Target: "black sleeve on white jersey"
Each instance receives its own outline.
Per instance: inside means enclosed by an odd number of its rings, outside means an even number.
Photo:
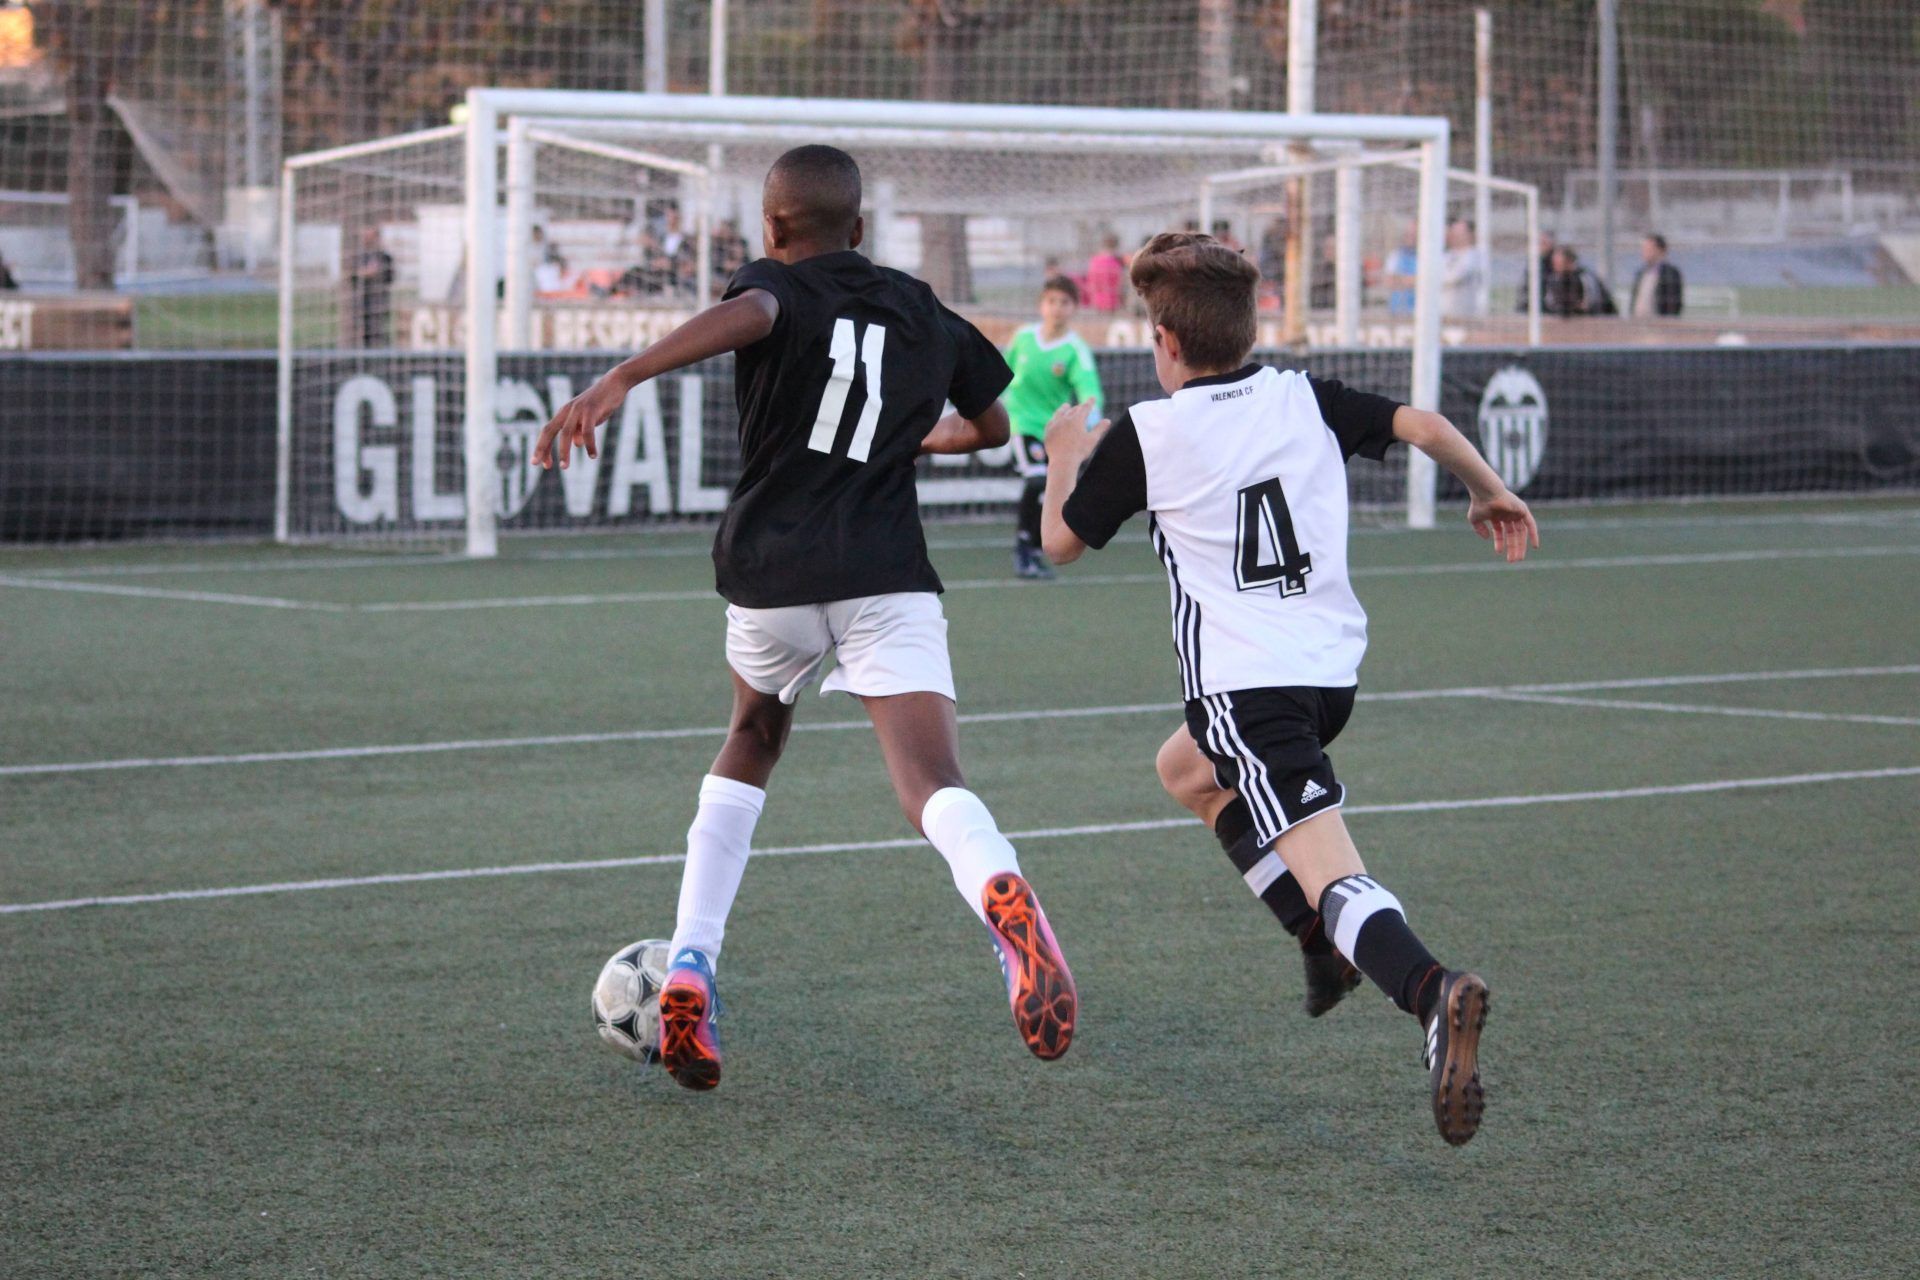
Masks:
[[[1012,380],[1013,374],[1001,352],[971,322],[941,305],[941,319],[955,342],[956,362],[948,398],[963,418],[972,419],[983,413],[996,401]]]
[[[729,300],[755,289],[766,291],[775,298],[779,309],[770,337],[782,328],[792,310],[791,299],[791,283],[785,267],[771,259],[763,258],[748,263],[737,269],[727,285],[722,301]]]
[[[1069,529],[1091,548],[1103,549],[1123,524],[1147,506],[1147,489],[1143,457],[1137,432],[1129,413],[1122,416],[1107,432],[1084,465],[1075,488],[1064,504],[1062,516]]]
[[[1335,379],[1321,379],[1309,375],[1308,380],[1316,398],[1322,417],[1339,441],[1344,460],[1357,455],[1380,461],[1394,440],[1392,420],[1401,403],[1389,398],[1356,390]]]

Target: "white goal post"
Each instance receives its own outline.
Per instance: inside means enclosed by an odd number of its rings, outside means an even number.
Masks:
[[[724,274],[758,246],[760,182],[771,159],[792,146],[826,141],[854,151],[866,175],[868,254],[925,278],[1002,342],[1030,313],[1042,270],[1071,272],[1103,241],[1134,246],[1152,232],[1209,223],[1202,193],[1210,177],[1300,163],[1399,167],[1374,218],[1416,227],[1413,312],[1391,343],[1345,352],[1338,373],[1437,410],[1441,392],[1442,250],[1448,193],[1449,124],[1444,118],[1025,106],[481,88],[468,91],[460,125],[289,160],[284,170],[279,535],[290,540],[340,537],[457,540],[472,557],[496,555],[501,530],[607,529],[716,510],[735,460],[724,361],[639,390],[609,430],[610,465],[553,480],[529,466],[529,428],[592,375],[716,295]],[[936,459],[921,482],[922,502],[950,508],[1005,501],[1017,488],[1001,460]],[[1436,479],[1430,460],[1418,454],[1360,479],[1370,508],[1400,509],[1415,527],[1433,523]],[[1089,308],[1118,354],[1108,392],[1115,401],[1158,394],[1133,348],[1145,330],[1137,312],[1114,298]],[[574,294],[558,286],[564,273],[593,277]],[[1262,323],[1269,350],[1278,326]]]

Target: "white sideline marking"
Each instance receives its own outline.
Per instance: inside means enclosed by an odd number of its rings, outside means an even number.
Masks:
[[[1871,546],[1846,548],[1765,550],[1580,558],[1557,560],[1530,559],[1514,566],[1492,556],[1476,561],[1419,565],[1362,567],[1350,571],[1350,577],[1416,577],[1467,573],[1585,569],[1643,568],[1796,559],[1920,555],[1920,546]],[[407,601],[383,602],[351,606],[353,611],[364,613],[444,612],[487,609],[608,605],[718,599],[712,591],[653,591],[462,599],[423,602]],[[1016,589],[1043,590],[1063,586],[1164,585],[1162,573],[1068,574],[1050,583],[1009,578],[955,580],[946,582],[947,590]]]
[[[356,612],[375,614],[455,611],[562,606],[585,606],[686,601],[710,601],[720,604],[720,598],[711,588],[692,590],[645,591],[618,593],[583,593],[518,597],[489,597],[435,601],[403,601],[379,602],[350,606]],[[1060,586],[1087,586],[1164,584],[1163,574],[1077,574],[1046,582],[1028,579],[1006,578],[953,580],[943,583],[948,591],[1009,589],[1040,590]]]
[[[337,889],[344,888],[674,864],[685,861],[683,853],[455,869],[56,900],[0,904],[0,915]],[[1863,780],[1920,777],[1920,765],[1602,790],[1347,806],[1348,814],[1399,814],[1621,800]],[[1191,817],[1035,829],[1006,833],[1009,840],[1024,841],[1162,830],[1196,825]],[[780,846],[753,850],[754,857],[785,856],[903,849],[924,846],[919,837],[883,840]]]
[[[215,573],[232,573],[426,566],[467,562],[465,557],[455,552],[415,553],[365,553],[303,558],[165,561],[17,570],[17,576],[59,578]],[[1856,513],[1834,512],[1676,516],[1603,516],[1556,518],[1548,509],[1548,534],[1561,530],[1574,531],[1742,526],[1790,526],[1889,527],[1920,520],[1920,509],[1894,509]],[[700,542],[686,545],[550,548],[526,550],[511,549],[501,563],[592,561],[698,557],[710,554],[709,541],[703,536]],[[1008,545],[1005,537],[930,539],[927,546],[934,550],[996,549]],[[1359,525],[1350,530],[1353,537],[1399,537],[1413,532],[1402,526]],[[664,536],[687,537],[687,531],[676,530]]]
[[[66,579],[111,576],[154,576],[176,574],[266,572],[453,565],[473,562],[458,552],[421,552],[215,561],[161,561],[125,564],[103,564],[18,571],[20,576]],[[512,550],[495,563],[506,565],[526,563],[616,561],[631,559],[688,558],[711,555],[711,535],[696,544],[665,546],[631,546]],[[929,550],[995,549],[1012,546],[1008,537],[991,539],[928,539]],[[677,531],[672,536],[687,536]]]
[[[492,609],[593,606],[718,600],[718,595],[708,589],[465,598],[431,601],[389,601],[356,604],[68,581],[64,579],[0,575],[0,586],[340,614],[436,613]],[[1680,566],[1764,561],[1920,555],[1920,545],[1783,549],[1529,560],[1513,566],[1492,557],[1468,562],[1353,568],[1351,577],[1415,577],[1452,574]],[[1061,586],[1146,585],[1164,583],[1163,575],[1155,574],[1073,574],[1050,583],[1012,578],[966,579],[946,582],[947,590],[1043,590]]]
[[[724,737],[726,726],[689,727],[514,737],[199,756],[122,758],[91,761],[0,766],[0,777],[165,768],[329,760],[503,749]],[[1181,710],[1178,703],[1155,703],[1001,712],[963,713],[956,718],[963,724],[1089,718]],[[794,733],[865,730],[871,727],[868,719],[793,724]]]
[[[277,597],[141,587],[117,584],[74,582],[50,578],[26,578],[10,575],[0,575],[0,586],[71,593],[237,605],[297,611],[349,612],[350,606]]]
[[[1506,701],[1603,709],[1638,710],[1685,714],[1901,726],[1920,726],[1920,717],[1851,713],[1836,713],[1636,700],[1585,698],[1506,690],[1490,692],[1488,698]]]
[[[691,727],[509,737],[190,756],[117,758],[87,761],[0,765],[0,777],[350,759],[417,754],[650,741],[723,736],[725,726]],[[1395,702],[1754,682],[1870,677],[1920,674],[1920,663],[1907,665],[1801,669],[1629,678],[1499,686],[1468,686],[1358,693],[1358,702]],[[1180,712],[1182,704],[1169,702],[959,714],[961,724],[1018,722]],[[793,724],[793,732],[862,731],[870,726],[866,719]]]

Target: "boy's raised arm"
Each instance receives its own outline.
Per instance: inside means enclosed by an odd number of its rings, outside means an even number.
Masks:
[[[585,447],[589,457],[598,457],[594,431],[620,408],[628,393],[642,382],[711,357],[747,347],[769,336],[779,316],[779,303],[772,293],[762,289],[751,289],[704,310],[643,351],[620,363],[560,409],[539,434],[533,454],[535,464],[550,470],[555,461],[565,470],[574,446]]]
[[[1427,454],[1457,478],[1470,491],[1469,523],[1478,535],[1493,542],[1495,549],[1511,563],[1524,560],[1529,544],[1536,549],[1540,546],[1538,527],[1526,503],[1511,491],[1467,439],[1443,415],[1402,405],[1395,411],[1392,423],[1394,437]]]

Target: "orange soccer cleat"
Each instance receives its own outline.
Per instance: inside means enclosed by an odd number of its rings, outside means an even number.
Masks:
[[[1016,1028],[1032,1053],[1045,1061],[1061,1057],[1071,1045],[1077,1013],[1077,994],[1074,981],[1035,894],[1023,877],[1009,871],[991,877],[982,894],[990,936],[999,954]]]

